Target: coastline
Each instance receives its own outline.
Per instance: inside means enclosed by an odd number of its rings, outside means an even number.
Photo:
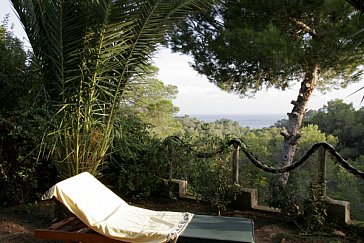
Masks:
[[[276,121],[283,119],[287,119],[287,115],[285,114],[188,114],[188,116],[193,117],[205,122],[214,122],[218,120],[225,119],[227,119],[238,122],[242,127],[246,127],[258,129],[262,128],[267,127],[273,126]]]

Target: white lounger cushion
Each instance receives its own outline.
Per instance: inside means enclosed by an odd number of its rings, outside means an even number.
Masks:
[[[137,242],[148,242],[152,243],[161,242],[175,242],[179,236],[191,220],[194,215],[189,213],[158,211],[149,210],[128,205],[128,204],[90,174],[86,172],[80,174],[60,182],[53,186],[42,198],[43,200],[54,197],[63,204],[82,221],[93,230],[108,237],[122,241]]]

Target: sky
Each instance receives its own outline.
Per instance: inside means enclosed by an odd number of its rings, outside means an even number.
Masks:
[[[189,63],[193,61],[191,57],[184,55],[173,53],[167,49],[162,49],[153,57],[153,62],[159,69],[158,79],[165,83],[177,86],[179,92],[177,97],[173,102],[180,110],[178,115],[217,114],[221,115],[228,114],[237,114],[241,115],[248,114],[285,114],[291,111],[293,106],[289,103],[293,100],[296,100],[299,88],[299,82],[291,88],[284,91],[273,89],[259,91],[253,98],[247,98],[241,99],[238,95],[225,92],[221,90],[207,80],[207,78],[199,74],[191,68]],[[342,99],[347,103],[352,103],[356,109],[360,108],[360,102],[363,95],[364,91],[360,92],[349,97],[349,95],[363,86],[364,86],[364,80],[359,83],[353,84],[346,89],[336,90],[323,94],[316,90],[314,91],[313,96],[309,102],[308,109],[319,109],[329,101],[338,98]],[[14,34],[19,38],[25,42],[25,47],[30,46],[26,39],[26,35],[8,0],[0,0],[0,18],[2,21],[6,14],[10,14],[10,23],[14,23]]]

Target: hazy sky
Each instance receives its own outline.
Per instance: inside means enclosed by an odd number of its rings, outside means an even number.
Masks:
[[[293,106],[289,103],[293,100],[296,100],[300,85],[298,84],[285,91],[280,91],[276,89],[258,91],[254,98],[247,98],[241,99],[236,95],[222,91],[214,85],[208,82],[207,78],[200,75],[189,66],[189,62],[192,62],[192,58],[188,56],[174,53],[167,49],[162,49],[156,56],[154,60],[156,65],[160,69],[158,78],[168,84],[172,84],[178,86],[179,94],[174,104],[180,108],[180,114],[270,114],[279,113],[284,114],[290,111]],[[357,90],[364,85],[363,81],[346,89],[338,90],[323,94],[315,90],[309,104],[309,109],[317,109],[321,107],[330,100],[338,98],[344,99],[347,103],[352,102],[356,108],[359,108],[362,95],[364,95],[364,91],[348,97],[347,96]]]
[[[299,84],[292,87],[286,91],[280,91],[273,89],[259,91],[254,98],[247,98],[241,99],[236,95],[227,93],[219,89],[208,81],[205,77],[198,74],[189,66],[189,62],[192,62],[192,58],[184,55],[172,53],[167,49],[163,49],[155,55],[154,62],[156,66],[160,69],[158,78],[167,84],[172,84],[177,86],[179,91],[177,99],[173,103],[180,108],[179,114],[189,114],[187,115],[199,114],[284,114],[291,111],[293,106],[290,104],[291,100],[295,100],[298,94]],[[346,89],[338,90],[323,94],[316,90],[314,91],[313,96],[310,101],[308,109],[317,109],[321,107],[330,100],[337,98],[341,98],[348,103],[352,102],[356,108],[360,108],[360,101],[364,93],[363,91],[349,97],[347,96],[364,85],[364,81],[353,85]],[[0,0],[0,17],[2,21],[6,13],[10,13],[10,22],[14,24],[14,33],[22,40],[25,34],[17,18],[14,13],[8,0]],[[26,42],[25,46],[30,46]]]

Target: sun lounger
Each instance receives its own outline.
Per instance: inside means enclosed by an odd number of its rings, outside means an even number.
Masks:
[[[254,228],[252,220],[244,218],[239,218],[195,215],[188,213],[149,210],[128,205],[128,204],[106,187],[89,173],[83,173],[56,184],[42,198],[47,199],[54,197],[67,207],[76,217],[69,218],[53,225],[49,228],[45,230],[38,229],[34,232],[37,239],[60,240],[67,242],[167,242],[214,242],[254,242]]]

